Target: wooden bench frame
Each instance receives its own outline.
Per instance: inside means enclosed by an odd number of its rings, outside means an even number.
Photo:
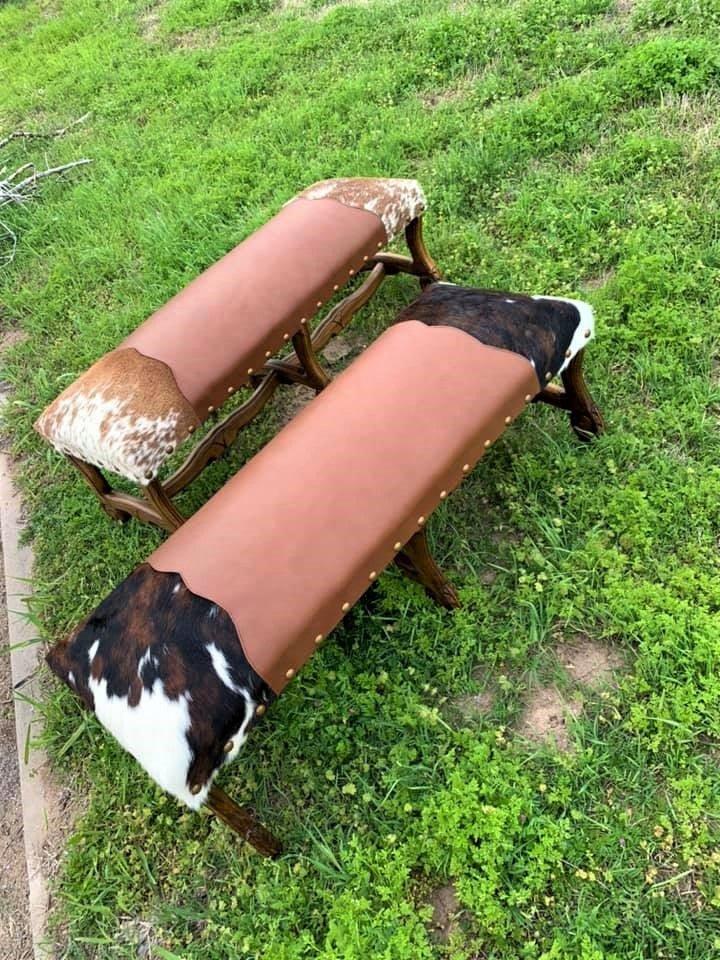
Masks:
[[[569,412],[571,427],[580,441],[588,442],[604,432],[605,426],[602,416],[587,387],[583,374],[584,350],[580,350],[561,374],[562,386],[548,385],[534,398],[534,402],[542,402]],[[425,527],[414,535],[397,555],[394,562],[404,574],[422,586],[430,598],[446,609],[457,608],[460,604],[456,590],[433,558],[429,545]],[[207,808],[263,856],[278,857],[282,851],[281,842],[259,821],[251,808],[239,806],[215,782],[210,789],[206,803]]]
[[[387,276],[403,273],[417,277],[422,287],[441,278],[441,273],[425,247],[422,232],[422,221],[420,216],[405,227],[405,237],[411,257],[389,252],[379,253],[369,259],[361,270],[370,274],[359,287],[336,304],[316,325],[312,333],[305,324],[291,339],[295,351],[288,358],[268,361],[251,379],[252,394],[244,403],[211,428],[176,471],[164,480],[156,479],[142,487],[142,497],[120,491],[112,486],[100,468],[77,457],[66,455],[80,472],[108,515],[118,522],[127,521],[130,517],[159,526],[172,533],[185,521],[173,501],[202,471],[206,466],[224,455],[244,428],[262,411],[281,384],[303,384],[319,392],[331,381],[318,356],[333,337],[345,329],[357,312],[371,299]]]

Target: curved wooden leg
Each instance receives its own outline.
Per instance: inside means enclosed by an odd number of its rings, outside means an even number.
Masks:
[[[417,217],[406,227],[405,234],[407,244],[413,259],[413,263],[421,268],[420,277],[420,284],[423,288],[431,283],[442,279],[442,274],[427,250],[423,239],[422,228],[422,217]]]
[[[212,785],[210,789],[206,803],[208,809],[253,847],[263,856],[274,858],[278,856],[282,849],[280,841],[269,832],[256,818],[253,812],[247,808],[240,807],[218,786]]]
[[[428,595],[440,605],[451,610],[461,605],[455,590],[436,563],[430,551],[425,530],[423,528],[412,537],[395,558],[395,562],[402,571],[411,579],[421,584]]]
[[[584,356],[584,349],[577,353],[561,376],[565,390],[565,394],[567,401],[567,408],[570,412],[570,421],[572,429],[580,440],[586,442],[603,433],[605,428],[602,416],[589,391],[585,382],[582,368]]]
[[[319,392],[327,386],[331,379],[322,367],[314,350],[307,326],[303,325],[300,330],[291,338],[298,358],[306,374],[307,384]]]
[[[176,530],[185,522],[185,518],[181,515],[167,495],[161,483],[155,480],[142,487],[143,494],[155,509],[158,515],[158,522],[170,532]]]

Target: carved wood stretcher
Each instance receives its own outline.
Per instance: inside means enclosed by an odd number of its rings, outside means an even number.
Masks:
[[[584,304],[468,290],[435,283],[374,343],[119,586],[73,634],[49,653],[48,662],[158,783],[194,810],[204,803],[262,853],[274,856],[280,845],[248,810],[237,806],[213,781],[218,769],[236,757],[253,726],[350,609],[388,565],[395,563],[444,607],[458,606],[457,595],[429,554],[425,531],[429,515],[466,477],[486,451],[533,400],[568,408],[574,429],[585,439],[602,431],[602,420],[584,385],[580,365],[584,347],[592,336],[592,313]],[[559,373],[565,390],[547,385]]]
[[[173,501],[210,462],[221,457],[244,427],[263,409],[280,384],[305,384],[320,392],[330,380],[318,355],[372,297],[388,274],[409,273],[424,285],[439,278],[439,273],[422,240],[423,191],[415,180],[360,179],[327,180],[308,188],[283,207],[275,217],[190,284],[57,397],[36,421],[36,430],[77,467],[110,517],[121,521],[133,516],[174,531],[184,520]],[[251,386],[252,395],[207,432],[176,471],[162,480],[158,475],[166,460],[241,388]],[[313,326],[312,319],[354,276],[367,274],[363,282]],[[141,498],[113,488],[103,473],[107,469],[140,485]],[[392,238],[404,231],[410,257],[383,251]],[[294,351],[280,360],[274,355],[292,343]]]

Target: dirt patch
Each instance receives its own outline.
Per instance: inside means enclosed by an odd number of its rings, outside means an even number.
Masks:
[[[448,884],[433,891],[427,899],[432,908],[433,912],[429,927],[430,936],[436,943],[447,944],[452,936],[459,930],[459,920],[462,913],[462,908],[453,884]]]
[[[221,35],[219,27],[209,27],[205,28],[199,28],[174,35],[171,39],[171,45],[173,49],[187,51],[209,49],[215,46],[219,40]]]
[[[624,661],[622,654],[617,650],[593,640],[581,634],[556,648],[556,655],[559,661],[577,683],[591,687],[614,684],[616,672],[622,668]]]
[[[0,859],[2,866],[0,873],[0,960],[28,960],[33,955],[28,910],[28,882],[25,862],[22,813],[17,755],[12,683],[8,647],[6,604],[4,579],[0,577],[0,646],[2,650],[0,657],[0,838]]]
[[[292,420],[298,412],[310,402],[315,396],[315,390],[309,387],[297,385],[287,390],[283,391],[277,402],[278,429],[284,426]]]
[[[615,269],[609,269],[596,276],[588,279],[582,285],[585,290],[594,290],[602,288],[612,279],[615,273]]]
[[[492,710],[495,700],[495,695],[492,690],[488,689],[478,694],[469,695],[458,698],[452,701],[452,706],[465,717],[468,718],[487,715]]]
[[[166,5],[166,0],[157,0],[157,2],[151,5],[139,18],[139,31],[142,38],[149,42],[154,42],[159,39],[160,29],[163,11]]]
[[[560,752],[568,752],[572,748],[569,733],[569,721],[581,714],[582,702],[579,697],[565,699],[554,686],[535,688],[530,694],[517,728],[521,736],[535,743],[553,742]]]
[[[333,338],[327,345],[322,352],[322,356],[328,363],[333,364],[337,363],[360,351],[365,344],[359,338],[348,333],[343,333]]]

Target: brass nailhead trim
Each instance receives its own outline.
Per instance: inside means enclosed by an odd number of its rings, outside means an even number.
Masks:
[[[228,740],[225,744],[223,750],[224,753],[227,754],[231,752],[234,746],[234,744],[232,740]]]
[[[426,518],[422,515],[418,518],[418,522],[417,520],[419,526],[423,526],[425,522]]]
[[[269,350],[268,349],[265,353],[265,357],[269,359],[272,355],[272,352]]]
[[[195,427],[192,425],[191,424],[188,428],[188,433],[192,433],[194,431]]]
[[[506,416],[505,419],[505,424],[508,425],[512,422],[512,417],[510,416]]]
[[[266,711],[266,706],[263,704],[259,704],[256,708],[255,712],[257,716],[262,716]]]
[[[230,385],[227,389],[227,393],[230,395],[233,393],[235,388],[231,386]]]
[[[202,785],[200,784],[193,784],[190,789],[191,794],[194,795],[198,795],[202,789]]]
[[[295,669],[291,668],[287,670],[285,675],[287,679],[291,679],[293,678],[295,674]]]
[[[491,442],[488,438],[488,440],[484,441],[484,448],[486,449],[490,448],[491,444]]]
[[[368,578],[371,582],[375,580],[377,576],[377,572],[375,571],[371,571]]]
[[[286,342],[290,340],[290,336],[288,333],[284,333],[286,334],[283,334],[283,340],[286,341]]]
[[[568,358],[569,358],[572,356],[572,352],[569,348],[565,353],[565,357]]]
[[[319,634],[315,637],[314,641],[315,645],[320,645],[323,641],[324,637],[323,634]]]
[[[447,491],[446,490],[442,490],[440,493],[440,499],[442,500],[446,499],[447,495]]]
[[[382,249],[383,245],[383,243],[382,242],[378,242],[377,245],[377,249]]]
[[[351,269],[347,272],[349,272],[349,276],[353,276],[355,274],[355,270],[353,269]]]
[[[345,602],[342,606],[342,611],[345,612],[349,611],[350,607],[350,603],[349,602]]]
[[[591,330],[589,329],[587,329],[584,334],[585,338],[589,338],[591,335]]]
[[[208,408],[208,413],[210,413],[214,412],[214,406],[210,405]]]
[[[525,397],[525,402],[527,403],[531,402],[532,398],[532,396],[531,394],[527,394]]]
[[[463,473],[467,474],[470,470],[470,465],[466,463],[466,464],[463,465],[462,469]]]
[[[249,374],[247,375],[252,375],[254,371],[252,367],[249,367],[247,373]]]
[[[174,453],[174,445],[168,445],[166,448],[166,453],[171,454],[173,451]]]
[[[545,379],[548,381],[552,379],[552,374],[549,370],[545,375]]]
[[[367,255],[363,257],[363,262],[367,262],[369,259],[369,255],[368,257]]]
[[[394,549],[395,551],[399,551],[402,547],[402,543],[399,541],[394,544]]]
[[[339,286],[340,285],[336,284],[333,287],[334,292],[339,290]]]
[[[145,477],[146,479],[150,479],[150,481],[153,477],[153,472],[151,471],[147,472],[146,471]]]
[[[318,309],[319,308],[322,307],[322,301],[317,301],[316,305]]]
[[[307,318],[303,317],[300,320],[300,324],[303,325],[303,326],[307,324]]]

